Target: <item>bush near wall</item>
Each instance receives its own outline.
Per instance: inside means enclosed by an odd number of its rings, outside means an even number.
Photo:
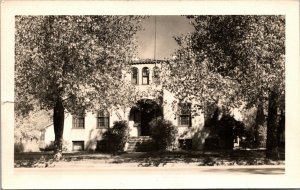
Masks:
[[[40,151],[39,146],[39,141],[36,139],[24,139],[21,141],[15,142],[14,145],[14,151],[15,153],[30,152],[38,152]]]
[[[102,151],[115,152],[123,152],[125,147],[125,145],[128,141],[129,137],[129,129],[127,121],[124,120],[120,121],[115,121],[113,127],[108,129],[103,135],[103,139],[100,143],[104,146],[101,147]]]
[[[264,148],[266,147],[267,133],[267,126],[261,125],[259,125],[257,131],[258,129],[258,139],[257,141],[259,142],[258,145],[259,148]]]
[[[14,144],[14,151],[15,153],[19,153],[24,152],[24,147],[23,143],[19,142],[15,143]]]
[[[209,127],[210,131],[210,133],[209,137],[205,140],[205,144],[204,147],[206,150],[227,149],[233,149],[233,141],[235,137],[240,136],[238,137],[244,136],[245,130],[244,124],[242,122],[235,120],[233,116],[228,115],[224,115],[220,120],[217,120],[208,124],[210,126],[206,126],[204,127]]]
[[[52,141],[48,144],[45,144],[43,143],[39,145],[40,152],[41,151],[54,151],[55,145],[54,146],[54,141]],[[68,149],[68,147],[69,143],[67,141],[63,140],[63,148],[62,146],[63,151],[67,151]]]
[[[249,128],[246,129],[242,138],[240,145],[243,148],[264,148],[266,147],[267,131],[267,127],[264,125],[260,125],[256,128],[258,129],[255,129],[255,126],[253,126]],[[256,136],[255,133],[258,133],[258,139],[255,139]]]
[[[150,122],[150,127],[151,135],[153,142],[154,145],[157,150],[172,150],[177,148],[177,145],[178,131],[177,127],[172,124],[171,121],[161,119],[154,120]]]

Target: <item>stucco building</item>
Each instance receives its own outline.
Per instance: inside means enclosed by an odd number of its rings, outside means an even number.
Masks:
[[[178,104],[174,105],[174,96],[168,91],[162,88],[160,82],[160,77],[157,72],[159,67],[161,66],[162,61],[152,60],[145,60],[132,63],[132,72],[125,77],[125,80],[130,80],[139,90],[144,91],[150,88],[154,88],[160,92],[161,96],[159,97],[146,96],[137,101],[135,106],[123,108],[113,108],[96,113],[87,113],[83,116],[73,116],[67,113],[65,117],[64,132],[64,139],[67,145],[67,151],[86,150],[95,150],[105,131],[112,126],[115,121],[124,120],[128,121],[130,129],[130,137],[143,139],[148,137],[150,135],[149,124],[150,121],[156,118],[161,117],[172,122],[176,126],[178,126],[179,137],[178,138],[179,146],[184,141],[191,148],[195,150],[201,150],[208,135],[208,132],[203,128],[204,124],[204,115],[200,111],[195,114],[191,114],[191,109],[193,103]],[[45,130],[42,138],[46,144],[54,140],[53,124],[47,128]]]

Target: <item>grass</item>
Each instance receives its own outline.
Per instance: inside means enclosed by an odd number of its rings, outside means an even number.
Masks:
[[[22,153],[16,153],[14,166],[17,168],[22,167],[67,167],[74,166],[93,167],[98,165],[105,166],[112,166],[117,165],[139,167],[157,167],[174,165],[207,166],[212,166],[253,165],[282,165],[285,163],[284,159],[284,151],[281,151],[281,156],[279,160],[273,160],[265,158],[265,150],[230,150],[226,151],[210,151],[206,152],[198,151],[163,151],[165,152],[125,153],[116,155],[93,152],[81,152],[63,153],[63,160],[56,162],[52,159],[52,152]]]

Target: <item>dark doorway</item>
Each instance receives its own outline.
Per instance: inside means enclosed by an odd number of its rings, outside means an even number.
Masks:
[[[159,118],[160,117],[162,117],[162,108],[160,105],[160,104],[153,100],[147,99],[141,99],[143,100],[139,100],[134,108],[132,108],[132,114],[135,122],[139,122],[140,124],[140,135],[143,136],[150,136],[150,123],[151,121]]]
[[[150,106],[148,105],[143,104],[143,106],[141,110],[141,136],[149,136],[150,134],[150,122],[154,119],[156,118],[155,109],[151,109],[147,106]]]

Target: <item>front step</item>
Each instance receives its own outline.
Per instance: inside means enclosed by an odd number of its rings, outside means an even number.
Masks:
[[[126,151],[129,152],[139,152],[148,151],[152,149],[151,143],[152,139],[150,136],[140,136],[138,137],[129,137],[127,149]]]

